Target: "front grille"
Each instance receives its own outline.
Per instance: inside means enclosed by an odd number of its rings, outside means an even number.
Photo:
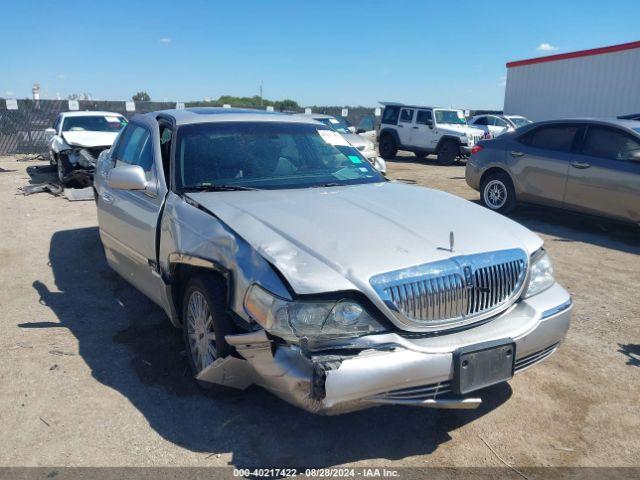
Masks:
[[[371,284],[391,308],[400,312],[405,318],[423,325],[433,325],[460,320],[471,319],[491,313],[507,305],[520,291],[526,276],[527,256],[520,249],[479,255],[455,257],[451,259],[388,274],[379,275],[371,279]]]

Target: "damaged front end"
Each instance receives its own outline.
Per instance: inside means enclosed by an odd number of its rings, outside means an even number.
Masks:
[[[93,183],[93,178],[98,158],[103,151],[108,150],[110,146],[89,147],[77,146],[72,146],[72,148],[61,151],[58,156],[58,178],[63,187],[81,188],[90,187]]]

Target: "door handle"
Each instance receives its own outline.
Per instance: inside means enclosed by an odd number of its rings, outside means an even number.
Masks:
[[[589,163],[576,161],[577,162],[572,162],[571,164],[574,168],[581,169],[585,169],[590,167],[590,165]]]
[[[102,192],[100,196],[101,196],[102,200],[107,204],[112,204],[114,201],[114,197],[110,194],[107,192]]]
[[[403,128],[403,125],[397,125],[399,128]]]
[[[416,126],[413,126],[412,128],[417,130],[418,129],[420,128]]]
[[[510,154],[513,157],[521,157],[525,155],[524,152],[516,151],[511,151]]]

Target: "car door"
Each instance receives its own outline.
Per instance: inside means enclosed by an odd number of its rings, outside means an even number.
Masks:
[[[158,129],[156,122],[142,117],[132,121],[125,128],[112,155],[111,169],[126,165],[139,165],[144,171],[148,184],[145,190],[122,190],[109,187],[108,176],[111,170],[106,173],[107,181],[101,184],[97,202],[100,233],[108,262],[117,272],[149,297],[158,303],[163,304],[163,284],[157,269],[156,234],[159,217],[167,190],[163,172]]]
[[[578,133],[582,127],[578,124],[562,123],[548,123],[533,129],[506,143],[507,147],[506,157],[515,182],[517,197],[522,201],[554,206],[561,206],[564,200],[565,190],[569,167]]]
[[[431,110],[418,109],[415,117],[415,121],[412,127],[411,145],[420,147],[426,150],[434,150],[437,144],[437,140],[433,130],[433,119]]]
[[[398,130],[397,130],[401,145],[411,145],[411,140],[413,121],[414,114],[415,110],[410,108],[401,108],[398,124]]]
[[[509,124],[503,119],[495,116],[491,116],[489,122],[488,127],[491,133],[494,138],[500,135],[508,130]]]
[[[640,223],[640,162],[630,155],[634,152],[640,152],[640,140],[629,133],[614,127],[598,125],[588,125],[580,150],[573,156],[570,166],[565,199],[565,204],[569,208],[589,213],[607,216],[633,222]]]

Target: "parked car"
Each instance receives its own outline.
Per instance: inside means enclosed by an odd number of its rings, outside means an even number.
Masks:
[[[483,138],[484,132],[479,129],[468,127],[463,110],[407,105],[392,103],[384,103],[384,107],[379,135],[379,149],[381,156],[385,159],[393,159],[399,150],[411,151],[419,158],[424,158],[430,154],[436,154],[438,163],[442,165],[451,165],[460,157],[469,156],[472,146]]]
[[[520,201],[556,207],[603,216],[634,223],[640,223],[640,122],[612,119],[576,119],[539,122],[521,128],[492,140],[479,142],[466,166],[466,181],[473,188],[480,191],[481,202],[490,209],[505,213],[509,211]]]
[[[618,119],[629,120],[633,120],[640,121],[640,113],[635,113],[631,114],[623,115],[617,117]]]
[[[73,111],[60,113],[57,117],[53,128],[47,128],[44,133],[48,137],[48,144],[50,163],[57,166],[58,179],[63,186],[71,183],[80,183],[82,187],[90,184],[97,158],[102,151],[110,148],[120,131],[127,123],[126,118],[119,113],[100,111]]]
[[[353,146],[358,149],[361,153],[377,170],[386,175],[386,163],[384,159],[380,158],[373,142],[357,134],[352,132],[347,124],[342,118],[324,114],[310,114],[311,118],[324,124],[341,135]]]
[[[494,138],[505,132],[514,130],[522,126],[532,123],[530,120],[522,116],[510,115],[485,114],[472,117],[468,124],[485,132],[485,138]]]
[[[204,386],[245,388],[255,383],[303,409],[318,413],[337,413],[388,404],[451,408],[474,408],[482,401],[474,391],[502,382],[553,354],[568,329],[572,307],[570,295],[554,280],[551,263],[540,238],[519,224],[465,200],[443,192],[385,180],[346,139],[322,123],[302,116],[234,109],[198,108],[135,115],[111,150],[100,157],[95,178],[99,232],[109,266],[164,309],[172,323],[183,330],[187,358],[195,379]]]
[[[362,117],[356,128],[356,133],[365,138],[373,143],[377,141],[377,134],[376,117],[373,115],[366,115]]]

